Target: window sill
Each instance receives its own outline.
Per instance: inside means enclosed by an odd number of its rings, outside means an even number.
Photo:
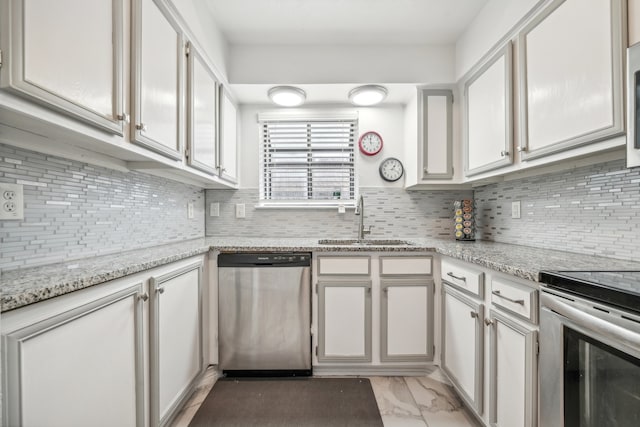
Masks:
[[[339,210],[341,207],[352,210],[356,208],[356,202],[352,200],[347,200],[340,202],[325,201],[321,203],[303,202],[261,202],[253,207],[258,210],[266,209],[332,209]]]

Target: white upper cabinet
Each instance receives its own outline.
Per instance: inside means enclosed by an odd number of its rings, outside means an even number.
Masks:
[[[438,179],[451,179],[453,175],[453,120],[452,115],[453,94],[451,90],[424,89],[420,91],[422,124],[421,133],[422,139],[419,144],[422,178],[423,180]]]
[[[12,0],[3,3],[2,12],[10,19],[2,23],[8,25],[2,39],[1,49],[6,54],[0,77],[0,86],[35,101],[114,134],[123,135],[124,119],[122,95],[123,65],[123,0],[55,0]]]
[[[545,10],[522,29],[518,37],[519,50],[518,61],[520,73],[519,97],[520,101],[520,152],[523,160],[534,159],[615,136],[624,133],[623,102],[623,51],[626,44],[623,29],[623,0],[594,0],[587,2],[579,0],[555,0]]]
[[[465,175],[470,176],[505,166],[513,162],[512,144],[513,138],[512,126],[513,122],[512,85],[512,46],[510,42],[502,49],[479,68],[467,81],[464,86],[465,98]]]
[[[189,44],[188,50],[188,145],[187,158],[189,165],[208,173],[215,174],[218,166],[217,143],[218,137],[217,133],[218,103],[218,82],[213,72],[208,66],[196,48]]]
[[[133,35],[132,52],[133,82],[132,141],[173,159],[182,159],[182,151],[180,127],[181,111],[182,70],[184,45],[181,31],[168,12],[165,5],[155,0],[135,0],[133,12]]]
[[[232,99],[230,94],[225,87],[220,87],[220,145],[220,177],[230,182],[236,183],[238,174],[237,160],[238,136],[238,113],[236,105]]]

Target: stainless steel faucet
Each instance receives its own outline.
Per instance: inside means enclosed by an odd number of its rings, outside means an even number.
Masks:
[[[366,235],[371,233],[372,226],[365,230],[364,223],[364,200],[362,195],[361,195],[355,210],[355,215],[359,215],[358,238],[358,240],[363,240]]]

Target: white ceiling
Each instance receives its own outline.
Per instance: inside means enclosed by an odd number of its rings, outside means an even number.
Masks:
[[[415,47],[426,45],[452,46],[489,0],[203,0],[220,30],[231,46],[231,50],[240,45],[270,46],[287,45],[318,47],[322,46],[367,49],[378,47],[387,52],[400,46]],[[360,84],[371,83],[383,83],[390,93],[383,104],[405,104],[415,92],[415,85],[405,84],[392,84],[388,82],[360,81],[355,74],[352,79],[345,79],[359,84],[297,84],[293,81],[277,81],[277,84],[293,84],[307,91],[307,104],[335,104],[348,105],[347,94],[354,87]],[[239,103],[270,104],[266,91],[276,84],[275,80],[273,84],[231,84],[231,89]],[[401,62],[395,65],[402,67],[408,64]]]
[[[205,0],[220,29],[230,44],[375,44],[453,44],[468,25],[489,0]]]

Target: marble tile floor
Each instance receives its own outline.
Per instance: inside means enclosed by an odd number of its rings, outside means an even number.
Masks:
[[[480,425],[464,406],[439,368],[435,367],[427,375],[418,377],[370,377],[373,389],[383,422],[385,427],[476,427]],[[178,414],[172,423],[172,427],[187,427],[189,423],[208,394],[217,378],[217,372],[211,366],[206,372],[192,396]]]

